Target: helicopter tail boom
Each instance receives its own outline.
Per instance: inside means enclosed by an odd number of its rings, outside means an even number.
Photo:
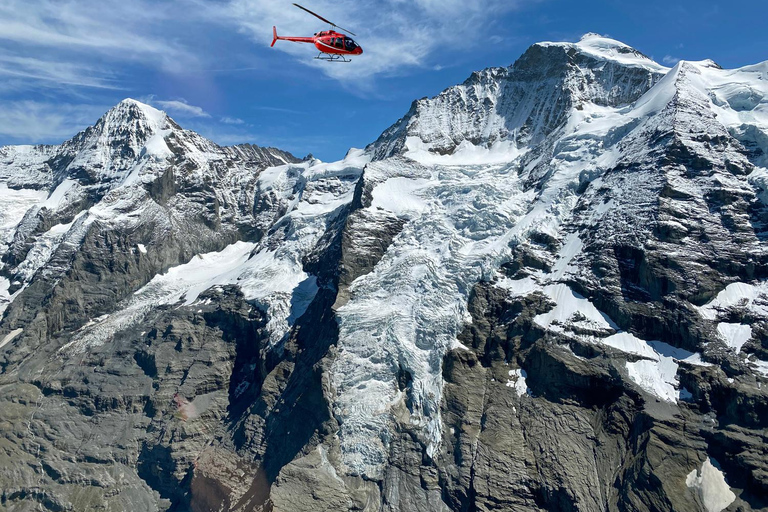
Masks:
[[[282,40],[303,43],[314,43],[314,37],[288,37],[278,36],[276,31],[276,27],[273,26],[273,40],[270,46],[273,47],[278,40]]]

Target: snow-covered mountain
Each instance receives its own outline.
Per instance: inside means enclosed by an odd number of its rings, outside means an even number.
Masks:
[[[331,164],[252,146],[222,148],[180,127],[163,113],[129,99],[121,103],[90,128],[61,146],[0,148],[0,393],[2,510],[360,510],[371,511],[494,510],[768,510],[768,244],[768,63],[727,71],[712,62],[681,62],[669,70],[619,41],[588,33],[579,43],[542,43],[532,46],[512,67],[484,70],[433,98],[420,100],[373,144]]]

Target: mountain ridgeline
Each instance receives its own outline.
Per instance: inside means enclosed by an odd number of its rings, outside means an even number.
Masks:
[[[221,147],[179,126],[164,113],[134,100],[123,101],[86,130],[59,146],[8,146],[0,152],[0,511],[264,512],[393,511],[768,511],[768,62],[730,71],[706,60],[665,67],[619,41],[588,33],[579,43],[536,43],[511,67],[485,69],[435,97],[415,101],[407,114],[365,149],[351,149],[343,161],[326,163],[252,145]]]

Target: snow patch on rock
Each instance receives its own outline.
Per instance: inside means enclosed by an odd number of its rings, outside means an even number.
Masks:
[[[748,362],[752,365],[755,371],[761,374],[766,377],[768,377],[768,361],[758,360],[752,360]]]
[[[743,308],[759,316],[768,317],[768,281],[763,281],[757,284],[742,283],[740,282],[730,284],[723,290],[709,303],[699,308],[699,311],[703,318],[711,320],[716,320],[718,311],[726,311],[733,308]]]
[[[584,328],[597,331],[604,330],[619,330],[618,326],[603,313],[598,310],[589,300],[574,292],[565,284],[555,284],[543,288],[543,292],[551,298],[556,304],[553,310],[546,313],[538,315],[534,318],[534,322],[544,328],[556,331],[563,331],[562,325],[567,323],[580,326]]]
[[[678,365],[670,358],[661,358],[657,360],[644,360],[633,362],[627,362],[626,366],[630,379],[647,392],[664,401],[675,403],[679,398],[679,391],[675,388],[676,376]]]
[[[678,361],[684,361],[689,364],[704,365],[699,354],[676,348],[659,341],[645,341],[628,332],[624,332],[604,313],[600,311],[587,299],[575,293],[564,283],[542,286],[538,280],[545,280],[553,275],[543,275],[538,278],[528,277],[518,280],[504,278],[497,280],[496,285],[509,290],[511,296],[518,297],[537,292],[543,293],[555,302],[555,307],[548,312],[534,317],[534,322],[545,329],[575,337],[584,342],[606,345],[626,353],[643,358],[638,361],[627,361],[626,366],[628,377],[645,391],[661,400],[676,403],[689,394],[680,390],[677,375],[679,366]]]
[[[21,334],[24,330],[20,328],[13,331],[12,331],[4,337],[2,341],[0,341],[0,349],[12,341]]]
[[[700,470],[694,470],[689,473],[686,479],[686,486],[697,493],[707,512],[720,512],[732,504],[737,496],[733,493],[725,480],[725,476],[719,468],[719,464],[710,458],[704,461]]]
[[[734,323],[719,323],[717,327],[717,331],[729,347],[733,349],[735,353],[739,354],[743,346],[743,345],[747,343],[752,336],[752,327],[749,325]]]
[[[518,397],[522,397],[523,395],[530,394],[530,390],[527,386],[526,380],[527,374],[525,370],[519,369],[514,370],[508,370],[509,378],[507,381],[506,386],[514,389]]]
[[[627,372],[631,380],[647,392],[666,402],[675,403],[691,394],[680,389],[677,374],[680,361],[699,366],[710,366],[710,364],[702,361],[700,354],[680,349],[659,341],[645,342],[654,354],[648,354],[647,350],[643,348],[645,359],[639,361],[626,363]],[[632,343],[637,346],[638,340]]]

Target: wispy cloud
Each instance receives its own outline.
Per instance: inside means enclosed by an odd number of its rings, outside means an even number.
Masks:
[[[260,106],[255,106],[254,109],[257,110],[272,112],[276,112],[292,114],[304,114],[304,112],[292,109],[278,107]]]
[[[314,48],[282,41],[274,50],[269,49],[272,24],[286,35],[309,35],[326,27],[324,23],[285,2],[270,0],[167,0],[160,2],[149,0],[104,0],[97,2],[86,0],[1,0],[0,5],[0,75],[19,78],[44,86],[120,88],[120,79],[131,80],[121,64],[133,64],[170,73],[253,70],[253,63],[246,64],[227,51],[223,60],[220,46],[203,44],[199,34],[240,33],[270,52],[286,52],[330,77],[352,85],[371,84],[376,76],[404,75],[416,68],[429,68],[435,65],[434,56],[441,49],[469,50],[483,43],[483,38],[475,37],[479,26],[487,30],[508,11],[547,0],[480,0],[473,2],[462,0],[313,0],[311,8],[332,20],[355,31],[366,52],[350,66],[330,65],[312,59]]]
[[[241,125],[245,124],[245,121],[241,119],[237,118],[227,117],[222,117],[220,120],[221,123],[232,125]]]
[[[0,102],[0,135],[27,143],[58,143],[71,137],[81,130],[91,125],[106,111],[108,107],[83,104],[67,104],[30,101]]]
[[[681,59],[670,55],[665,55],[662,60],[663,63],[669,66],[673,66],[677,64]]]
[[[37,48],[38,52],[66,54],[73,58],[78,53],[82,57],[95,54],[126,60],[146,61],[152,59],[161,66],[173,69],[194,59],[193,55],[163,31],[164,26],[184,11],[178,8],[186,1],[150,2],[143,0],[122,1],[118,0],[104,0],[97,2],[78,0],[61,1],[39,0],[32,2],[25,0],[4,0],[0,5],[0,41]]]
[[[309,65],[318,67],[327,75],[333,78],[358,84],[368,82],[378,75],[401,75],[416,67],[430,66],[429,59],[440,49],[450,48],[470,50],[477,45],[483,44],[483,38],[474,37],[479,27],[487,28],[505,13],[543,0],[481,0],[473,2],[457,0],[317,0],[312,3],[312,9],[334,22],[355,31],[358,35],[357,39],[364,49],[364,55],[356,59],[353,66],[329,65],[307,58],[312,55],[313,48],[288,42],[280,42],[274,48],[301,58]],[[265,48],[271,43],[270,27],[276,24],[279,33],[287,35],[309,35],[326,28],[325,24],[298,9],[286,8],[286,4],[269,0],[232,0],[226,4],[218,4],[216,18],[237,26]]]
[[[212,117],[204,109],[198,106],[190,105],[185,99],[181,99],[177,100],[155,101],[153,103],[159,106],[163,109],[171,113],[175,113],[179,115],[191,117],[203,117],[207,118]]]
[[[39,59],[34,57],[25,57],[0,54],[0,76],[21,79],[25,79],[28,83],[46,88],[62,86],[74,86],[94,88],[119,89],[111,73],[94,66],[83,64]]]

